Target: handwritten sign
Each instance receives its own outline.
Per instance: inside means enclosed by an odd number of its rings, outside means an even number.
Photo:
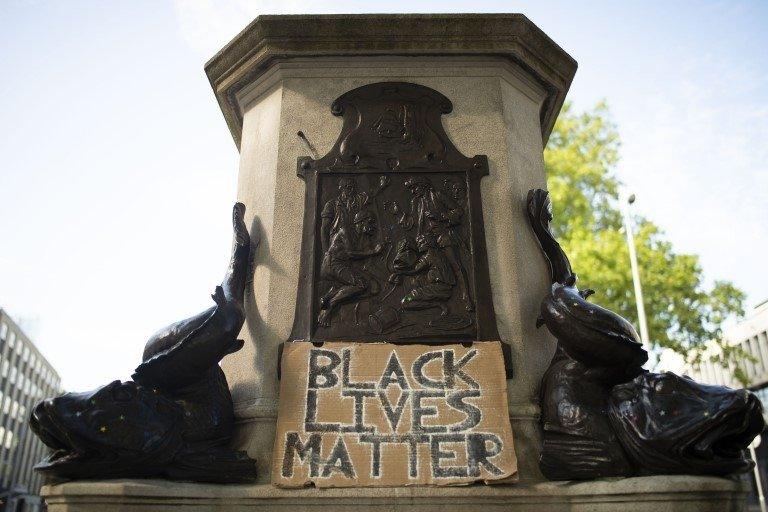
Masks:
[[[508,480],[516,475],[517,466],[508,411],[503,357],[500,343],[486,342],[464,345],[395,345],[383,343],[326,342],[321,346],[298,342],[287,343],[283,352],[279,415],[273,458],[272,482],[279,487],[299,487],[314,483],[317,487],[366,486],[444,485],[464,484],[479,481]]]

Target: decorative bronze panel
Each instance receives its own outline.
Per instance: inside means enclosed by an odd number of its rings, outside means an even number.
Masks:
[[[491,296],[480,193],[480,179],[489,172],[486,156],[465,157],[455,148],[442,127],[440,116],[452,111],[452,103],[443,95],[426,87],[410,83],[388,82],[367,85],[345,93],[332,104],[332,114],[343,117],[343,129],[331,151],[320,159],[299,158],[297,174],[307,182],[300,279],[292,339],[319,342],[334,340],[407,342],[463,342],[499,340]]]

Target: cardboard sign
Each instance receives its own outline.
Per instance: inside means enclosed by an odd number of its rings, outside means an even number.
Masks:
[[[273,459],[272,482],[279,487],[300,487],[314,483],[317,487],[368,486],[444,485],[466,484],[477,481],[507,480],[516,475],[517,465],[508,411],[504,365],[500,342],[481,342],[470,345],[395,345],[382,343],[327,342],[319,346],[304,342],[286,343],[283,354],[279,413]]]

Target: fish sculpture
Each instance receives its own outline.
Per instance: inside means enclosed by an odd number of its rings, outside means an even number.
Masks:
[[[580,480],[609,477],[661,474],[727,475],[749,471],[754,466],[746,451],[748,444],[765,429],[762,407],[758,398],[749,391],[701,384],[670,372],[654,373],[642,368],[648,357],[633,326],[620,316],[587,300],[594,292],[589,289],[579,290],[568,258],[550,230],[552,218],[551,202],[546,191],[537,188],[528,192],[527,209],[530,224],[550,268],[551,288],[542,301],[538,326],[545,325],[558,341],[554,357],[542,380],[540,394],[543,441],[540,463],[541,472],[550,480]]]
[[[219,483],[252,482],[256,477],[256,463],[243,452],[228,447],[234,428],[233,404],[226,378],[218,363],[223,357],[240,349],[244,344],[237,337],[244,322],[243,300],[249,267],[251,240],[244,222],[245,206],[238,202],[233,208],[234,241],[230,263],[222,283],[212,295],[215,305],[199,314],[166,327],[151,337],[146,344],[142,362],[136,369],[131,382],[116,381],[89,392],[67,394],[42,401],[34,407],[29,421],[31,429],[53,451],[34,468],[48,475],[64,479],[123,478],[160,478]]]

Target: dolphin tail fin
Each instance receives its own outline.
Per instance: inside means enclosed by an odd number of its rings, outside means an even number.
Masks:
[[[238,246],[246,246],[250,244],[250,236],[244,221],[244,216],[246,208],[244,204],[238,201],[233,207],[232,217],[235,240],[235,244]]]
[[[215,292],[211,296],[215,303],[220,307],[225,305],[227,301],[222,286],[218,285],[220,286],[216,286]]]
[[[576,277],[573,272],[567,256],[555,238],[550,228],[550,223],[553,218],[552,213],[552,206],[548,191],[541,189],[533,189],[528,192],[527,201],[527,212],[530,224],[550,268],[550,275],[553,283],[565,284],[569,280],[573,285]]]
[[[243,203],[238,202],[233,206],[232,213],[232,218],[234,238],[230,262],[222,282],[222,286],[226,296],[233,300],[242,303],[249,271],[251,247],[257,244],[252,244],[252,240],[244,220],[244,216],[246,208]]]

